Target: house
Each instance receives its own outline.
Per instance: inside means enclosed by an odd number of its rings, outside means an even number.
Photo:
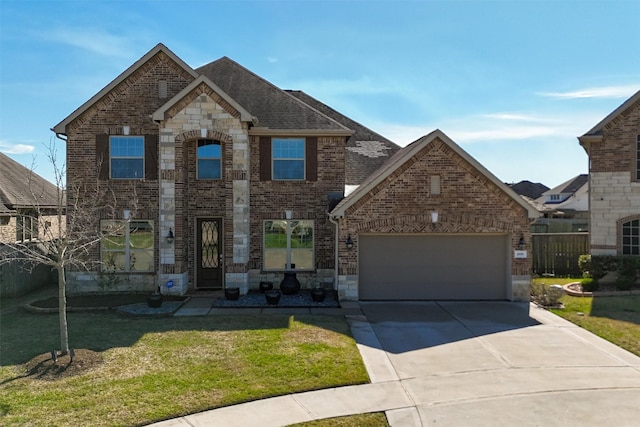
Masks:
[[[640,255],[640,90],[578,139],[589,156],[589,174],[590,250],[592,255]]]
[[[371,300],[449,299],[490,299],[529,300],[530,260],[527,254],[527,246],[530,242],[529,221],[538,216],[537,211],[481,165],[439,129],[414,142],[395,154],[384,166],[375,172],[330,213],[339,226],[338,287],[344,298],[355,298]]]
[[[194,70],[160,43],[52,129],[67,142],[67,175],[69,182],[102,183],[118,198],[89,226],[104,233],[102,244],[90,253],[102,262],[99,270],[89,272],[71,271],[67,273],[70,292],[90,292],[98,289],[102,280],[108,277],[116,290],[150,290],[160,286],[164,294],[238,286],[242,292],[257,288],[260,281],[279,281],[285,271],[295,271],[303,287],[334,287],[344,299],[368,298],[367,292],[359,293],[358,251],[370,248],[362,243],[372,233],[387,232],[474,235],[462,246],[488,244],[498,261],[485,270],[497,269],[503,291],[484,295],[490,299],[528,299],[528,292],[512,292],[512,286],[527,282],[529,268],[524,249],[515,260],[511,250],[526,248],[528,222],[533,210],[439,131],[401,151],[397,145],[300,91],[284,91],[225,56]],[[435,164],[415,173],[410,168],[424,152],[411,148],[424,146],[429,155],[441,154]],[[439,208],[443,220],[434,227],[420,229],[424,213]],[[377,195],[391,170],[396,175],[406,172],[381,201]],[[359,224],[357,207],[376,200],[368,226]],[[436,189],[435,175],[440,176],[441,195],[415,199],[425,188]],[[348,249],[342,243],[350,236],[354,243]],[[350,197],[344,198],[345,189],[357,188]],[[478,296],[458,293],[457,297],[467,299]],[[380,224],[396,224],[386,229]],[[406,222],[417,219],[412,227]]]
[[[534,200],[538,198],[545,192],[550,189],[547,186],[541,183],[534,183],[528,180],[524,180],[517,183],[509,184],[509,187],[520,196],[524,196],[530,199]]]
[[[42,239],[49,239],[57,236],[57,211],[60,204],[58,200],[59,193],[56,186],[4,154],[0,152],[0,242],[11,243]]]
[[[581,174],[555,187],[544,192],[535,202],[543,216],[532,223],[532,232],[537,233],[561,233],[584,232],[588,232],[589,208],[589,182],[587,174]]]

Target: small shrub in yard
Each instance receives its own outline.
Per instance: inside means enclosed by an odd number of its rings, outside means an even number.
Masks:
[[[637,257],[621,257],[618,263],[618,267],[617,271],[618,277],[616,280],[616,287],[620,290],[627,290],[631,289],[634,285],[637,279],[638,261]]]
[[[536,282],[534,281],[531,285],[531,296],[534,301],[539,304],[543,306],[555,306],[559,305],[559,300],[564,294],[564,289],[559,285],[552,285],[548,286],[542,283]]]
[[[586,278],[581,280],[581,284],[583,291],[588,292],[593,292],[598,290],[599,286],[598,280],[593,278]]]

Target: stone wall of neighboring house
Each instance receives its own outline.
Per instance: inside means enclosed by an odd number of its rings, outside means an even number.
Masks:
[[[97,187],[104,192],[102,218],[122,218],[123,209],[131,210],[135,218],[152,220],[157,228],[159,223],[159,181],[157,176],[150,175],[141,180],[111,180],[99,174],[100,163],[106,161],[100,153],[105,148],[98,145],[99,138],[110,135],[123,135],[128,125],[130,135],[143,135],[151,141],[158,138],[158,125],[150,119],[151,114],[191,82],[194,78],[164,53],[159,52],[80,115],[67,125],[67,200],[69,206],[73,206],[75,195],[73,188],[81,184],[80,198],[88,201]],[[97,283],[99,276],[97,267],[95,272],[69,272],[68,276],[70,293],[102,290]],[[114,289],[148,291],[156,288],[156,273],[138,274],[135,278],[122,275],[113,275],[121,281]],[[160,98],[159,85],[160,80],[167,81],[167,96]],[[100,248],[96,245],[90,253],[95,260],[100,260]],[[157,241],[154,249],[155,266],[159,264],[159,249]],[[99,217],[86,226],[98,230]],[[157,160],[159,152],[157,145],[149,154]]]
[[[263,255],[263,220],[285,219],[285,210],[292,210],[293,219],[308,219],[314,221],[315,232],[314,241],[316,271],[308,273],[301,272],[297,275],[303,287],[324,286],[330,287],[333,280],[334,259],[335,226],[328,220],[328,193],[333,192],[343,192],[345,183],[345,137],[317,137],[317,176],[314,180],[296,181],[277,181],[261,179],[260,170],[260,137],[252,136],[250,140],[251,160],[251,200],[250,204],[251,218],[251,244],[250,260],[252,281],[256,282],[260,279],[274,281],[282,278],[282,274],[265,273],[261,270]]]
[[[16,238],[16,216],[4,216],[0,218],[0,243],[5,242],[15,242]]]
[[[590,166],[590,206],[591,218],[590,231],[591,253],[595,255],[614,255],[620,253],[621,249],[620,229],[621,223],[640,216],[640,181],[636,178],[637,162],[637,139],[640,134],[640,100],[625,112],[610,122],[604,127],[601,141],[589,144]]]
[[[350,234],[354,240],[354,247],[350,250],[340,243],[339,268],[340,281],[343,285],[341,297],[348,299],[357,299],[358,251],[358,233],[505,233],[511,235],[511,252],[516,249],[521,235],[530,246],[529,222],[526,209],[440,140],[436,139],[429,144],[345,211],[345,218],[341,220],[339,241],[344,243]],[[531,264],[531,259],[511,259],[512,294],[513,300],[528,301]],[[440,194],[432,194],[431,184],[434,179],[439,180]],[[438,223],[432,223],[430,214],[434,211],[439,213]]]

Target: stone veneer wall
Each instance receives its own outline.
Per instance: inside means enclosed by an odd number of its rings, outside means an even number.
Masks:
[[[249,253],[249,187],[247,170],[249,161],[247,125],[239,120],[240,113],[224,101],[208,85],[202,84],[167,112],[167,119],[162,123],[160,163],[161,173],[160,202],[160,223],[162,235],[166,235],[171,227],[176,237],[173,245],[162,245],[160,254],[161,266],[160,281],[167,280],[177,273],[181,273],[179,287],[174,278],[175,293],[195,288],[196,236],[196,219],[200,217],[223,218],[223,238],[222,251],[224,258],[225,286],[240,287],[245,293],[248,287],[247,268]],[[222,180],[197,180],[196,140],[205,138],[220,141],[222,152]]]
[[[529,216],[524,208],[441,141],[434,140],[348,209],[344,219],[340,221],[339,241],[345,242],[349,233],[354,241],[354,247],[350,251],[340,244],[338,290],[341,299],[358,299],[358,232],[401,233],[508,233],[511,237],[511,253],[517,248],[521,234],[530,246]],[[518,301],[528,301],[531,264],[531,259],[510,259],[512,271],[507,298]],[[431,194],[431,178],[439,176],[441,189],[440,194]],[[432,223],[430,214],[433,210],[439,213],[438,223]]]
[[[590,163],[590,234],[591,254],[596,255],[615,255],[621,253],[620,230],[620,223],[640,216],[640,183],[636,177],[637,159],[637,139],[640,134],[640,100],[621,113],[604,127],[601,141],[590,143],[588,147]]]

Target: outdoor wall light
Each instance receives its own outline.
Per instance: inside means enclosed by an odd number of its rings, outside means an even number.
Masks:
[[[168,244],[172,244],[174,240],[174,234],[171,227],[170,229],[169,227],[169,231],[166,237],[166,240]]]
[[[437,211],[433,211],[432,213],[431,211],[431,219],[432,223],[437,223],[438,221],[439,213]]]
[[[352,249],[354,245],[353,239],[352,238],[350,234],[349,234],[345,242],[347,249]]]
[[[526,244],[525,240],[524,235],[521,235],[519,240],[518,243],[518,247],[519,249],[523,249],[524,248]]]

